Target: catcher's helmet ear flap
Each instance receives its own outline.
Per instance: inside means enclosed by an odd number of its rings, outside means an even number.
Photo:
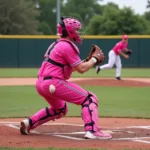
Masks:
[[[63,37],[69,36],[68,35],[67,30],[66,31],[65,25],[63,19],[64,21],[64,17],[61,17],[61,20],[59,24],[61,25],[62,29],[62,33]]]

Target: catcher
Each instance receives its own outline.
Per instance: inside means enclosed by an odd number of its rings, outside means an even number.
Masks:
[[[43,97],[47,102],[50,106],[40,110],[28,118],[21,121],[20,126],[20,132],[23,134],[29,134],[31,130],[46,122],[64,117],[68,111],[68,107],[66,102],[72,103],[81,106],[82,117],[83,119],[85,131],[85,138],[90,139],[110,139],[112,136],[109,134],[104,134],[98,126],[98,99],[94,93],[87,91],[79,86],[69,81],[67,81],[70,77],[73,71],[76,71],[82,74],[82,73],[86,72],[90,69],[96,64],[98,64],[104,61],[104,55],[101,49],[97,46],[93,45],[90,53],[86,60],[81,60],[79,56],[80,51],[74,43],[75,41],[80,44],[82,42],[80,37],[79,32],[82,26],[82,25],[77,19],[73,18],[61,18],[60,22],[57,26],[57,31],[60,38],[49,46],[44,56],[44,60],[39,70],[38,74],[38,78],[36,82],[36,88],[39,95]]]
[[[96,68],[96,73],[98,74],[100,70],[106,69],[108,68],[112,68],[114,65],[115,63],[116,67],[116,78],[117,80],[121,80],[121,71],[122,65],[121,61],[120,56],[122,56],[126,59],[129,59],[129,57],[132,53],[132,51],[127,49],[128,43],[128,37],[127,35],[123,35],[122,40],[115,45],[112,50],[111,49],[108,56],[109,56],[108,64],[103,65],[101,66],[97,65]]]

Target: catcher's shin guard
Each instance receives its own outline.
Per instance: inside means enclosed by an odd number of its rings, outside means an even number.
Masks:
[[[93,94],[91,92],[83,102],[82,105],[82,118],[84,121],[85,132],[86,131],[90,131],[94,132],[99,130],[98,125],[98,100],[96,96]]]
[[[55,121],[53,120],[61,118],[67,114],[68,110],[68,107],[65,102],[65,106],[63,108],[59,109],[56,110],[50,107],[47,107],[41,110],[31,117],[30,118],[30,123],[31,129],[33,129],[40,125],[49,121],[51,120]]]

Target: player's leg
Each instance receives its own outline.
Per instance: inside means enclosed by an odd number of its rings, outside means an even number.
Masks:
[[[48,80],[44,82],[45,86],[43,86],[43,90],[47,92],[55,97],[57,97],[60,99],[64,99],[64,101],[72,103],[77,105],[81,105],[82,107],[82,117],[84,121],[86,134],[85,138],[98,139],[107,139],[111,138],[111,135],[102,133],[103,132],[99,131],[98,122],[98,101],[97,97],[93,94],[90,93],[83,89],[79,86],[73,83],[67,81],[59,80],[52,80],[52,82]],[[56,115],[51,118],[53,121],[53,119],[57,119],[65,115],[68,109],[63,107],[64,112],[63,115],[59,115],[59,117]],[[49,86],[47,86],[48,85],[52,85],[52,83],[55,87],[55,89],[52,94]],[[41,114],[46,114],[48,111],[48,109],[44,109],[42,113]],[[49,108],[49,113],[55,114],[55,111],[51,112]],[[36,116],[34,120],[35,122],[36,118]],[[53,104],[51,103],[55,104],[53,102],[50,103]],[[49,82],[48,83],[48,84],[45,83]],[[53,108],[54,108],[54,104],[53,106]],[[29,117],[32,118],[34,117]],[[39,114],[41,113],[37,113]],[[43,115],[39,115],[41,116]]]
[[[121,71],[122,67],[121,60],[120,56],[117,56],[115,64],[116,66],[116,78],[117,80],[121,80]]]
[[[116,55],[114,51],[112,49],[109,53],[108,58],[108,64],[105,64],[101,66],[97,66],[96,69],[96,73],[98,74],[100,70],[111,68],[114,66],[116,59]]]
[[[23,134],[29,134],[30,132],[30,130],[32,130],[40,125],[45,123],[49,121],[61,118],[66,115],[68,111],[68,107],[66,103],[63,100],[53,99],[49,97],[50,98],[52,103],[51,102],[51,106],[47,107],[44,108],[39,111],[32,116],[31,116],[28,118],[22,121],[21,124],[20,132]],[[58,105],[54,107],[53,107],[53,103],[55,103],[54,105]]]
[[[58,119],[66,115],[68,111],[68,107],[65,101],[62,100],[52,95],[49,91],[44,89],[43,86],[41,89],[41,85],[39,81],[36,86],[38,92],[41,96],[45,98],[45,99],[49,104],[51,106],[42,109],[36,113],[32,116],[26,119],[21,122],[20,132],[23,134],[29,134],[30,130],[31,130],[44,123],[49,122],[47,121]]]
[[[55,120],[61,118],[66,115],[68,111],[68,107],[66,103],[63,100],[53,99],[49,97],[50,98],[52,103],[51,102],[51,106],[47,107],[44,108],[39,111],[32,116],[30,116],[30,117],[26,119],[21,122],[21,126],[20,130],[22,134],[27,134],[32,130],[42,124],[52,120],[54,121]],[[55,107],[53,107],[53,103],[55,103]]]
[[[71,82],[64,81],[60,81],[60,87],[56,90],[59,90],[55,93],[60,97],[66,101],[77,105],[81,105],[82,107],[82,117],[84,122],[84,126],[86,133],[85,138],[94,139],[108,139],[112,137],[110,134],[105,134],[101,132],[98,126],[98,100],[95,94],[89,92],[85,90],[79,86]],[[64,91],[61,90],[64,89]]]
[[[82,104],[82,116],[84,123],[84,125],[86,133],[84,137],[88,139],[109,139],[113,137],[109,134],[106,134],[101,131],[98,125],[98,100],[96,96],[92,93],[89,93],[89,94],[85,99]]]

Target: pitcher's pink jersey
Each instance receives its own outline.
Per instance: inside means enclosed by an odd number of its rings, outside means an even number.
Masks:
[[[54,78],[62,79],[66,79],[66,74],[69,78],[71,75],[72,71],[72,67],[73,67],[81,63],[82,61],[79,56],[79,50],[75,44],[73,43],[72,43],[75,48],[75,50],[72,46],[72,45],[65,41],[64,42],[63,38],[62,38],[58,40],[62,42],[58,42],[55,46],[51,51],[49,57],[50,58],[55,61],[61,64],[64,64],[67,68],[64,75],[64,71],[62,67],[57,66],[45,61],[43,62],[38,74],[38,76],[43,77],[50,76]],[[52,43],[45,54],[46,57],[48,51],[50,48],[54,43]]]
[[[128,44],[128,42],[126,43],[123,42],[122,41],[118,42],[113,48],[113,51],[118,55],[119,55],[119,51],[122,51],[127,48]]]

